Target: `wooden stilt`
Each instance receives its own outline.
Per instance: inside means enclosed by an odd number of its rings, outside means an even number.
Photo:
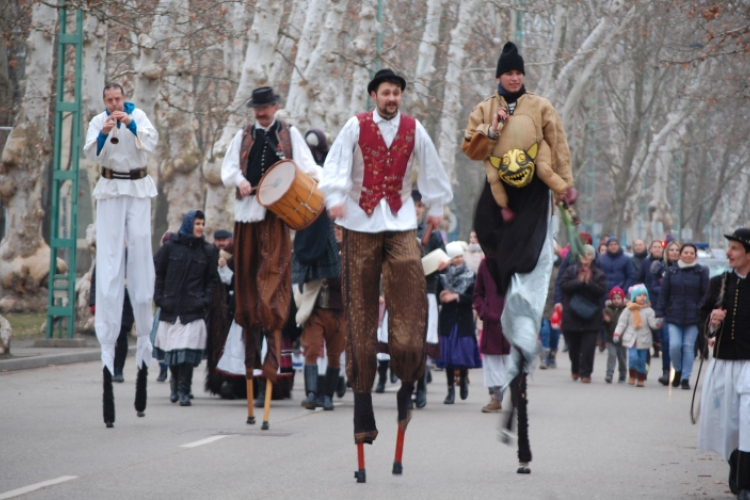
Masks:
[[[247,408],[248,414],[246,423],[250,425],[254,425],[256,421],[254,415],[254,398],[253,381],[253,377],[251,376],[246,379],[247,389]]]
[[[356,478],[358,483],[365,483],[366,481],[365,463],[364,454],[364,442],[359,442],[361,443],[357,443],[358,461],[358,470],[354,472],[354,477]]]
[[[399,426],[397,434],[397,442],[396,446],[395,457],[393,467],[392,474],[397,475],[402,474],[403,470],[402,461],[403,447],[405,434],[401,427]]]

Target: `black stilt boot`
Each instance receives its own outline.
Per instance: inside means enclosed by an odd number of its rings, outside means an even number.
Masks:
[[[170,401],[175,404],[179,399],[178,389],[179,371],[180,365],[173,366],[169,366],[169,370],[171,374],[170,381]]]
[[[304,367],[304,375],[306,390],[306,399],[302,401],[301,406],[312,411],[316,408],[316,401],[318,390],[318,369],[317,365],[310,365],[306,364]]]
[[[750,452],[745,452],[740,450],[738,453],[737,466],[736,484],[738,491],[738,500],[750,500]]]
[[[193,365],[189,363],[182,363],[180,367],[180,376],[178,382],[178,388],[179,402],[180,406],[191,406],[190,395],[192,381]]]
[[[461,400],[466,400],[469,394],[469,390],[467,376],[467,369],[464,368],[459,370],[460,390],[460,396]]]
[[[112,381],[112,376],[107,367],[103,367],[103,416],[104,422],[107,428],[112,428],[115,421],[115,411],[113,390]]]
[[[147,383],[148,369],[145,365],[141,367],[139,367],[136,382],[136,387],[135,402],[134,404],[138,417],[144,417],[147,401]]]
[[[733,495],[738,495],[739,491],[737,483],[738,475],[737,477],[738,472],[739,450],[735,449],[731,454],[728,462],[730,467],[729,475],[728,480],[728,485]]]
[[[388,361],[379,360],[377,369],[378,373],[378,382],[375,391],[377,393],[384,393],[388,373],[388,369],[390,362]]]
[[[327,367],[323,392],[323,409],[326,411],[330,411],[334,410],[334,406],[332,400],[339,378],[340,368]]]
[[[425,375],[417,381],[416,392],[415,404],[417,408],[422,408],[426,406],[426,388],[428,368],[425,368]]]
[[[455,377],[454,370],[446,368],[445,370],[447,379],[448,387],[448,393],[444,401],[444,404],[454,404],[455,400]]]

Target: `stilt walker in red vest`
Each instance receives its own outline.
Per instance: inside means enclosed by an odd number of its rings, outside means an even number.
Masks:
[[[428,213],[428,225],[436,228],[442,219],[444,206],[452,200],[451,186],[433,143],[421,123],[412,117],[399,112],[402,93],[406,86],[405,80],[389,69],[379,70],[367,87],[377,109],[352,117],[343,128],[329,152],[319,187],[325,196],[329,214],[344,230],[342,254],[344,302],[347,326],[347,374],[354,392],[354,438],[358,448],[359,466],[355,476],[358,482],[366,482],[363,444],[373,442],[378,434],[372,404],[371,391],[377,371],[376,354],[380,279],[382,274],[385,295],[389,304],[389,343],[392,366],[402,385],[398,393],[398,439],[392,473],[401,474],[404,433],[410,418],[409,403],[415,382],[423,375],[425,366],[426,302],[425,281],[417,238],[417,221],[414,203],[411,197],[414,158],[419,162],[417,184]]]

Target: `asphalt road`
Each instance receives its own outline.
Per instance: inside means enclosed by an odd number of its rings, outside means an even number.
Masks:
[[[593,384],[570,381],[567,359],[561,358],[557,370],[536,371],[529,383],[530,438],[534,458],[529,476],[516,475],[516,450],[497,441],[500,416],[479,412],[488,399],[479,369],[471,372],[470,397],[451,406],[441,404],[446,392],[443,372],[434,372],[426,409],[415,410],[406,435],[403,476],[390,475],[396,436],[396,385],[373,397],[380,435],[373,446],[366,446],[367,484],[357,484],[352,476],[357,464],[352,432],[352,395],[349,391],[332,412],[302,410],[302,377],[298,375],[293,399],[274,404],[269,432],[245,424],[246,401],[225,401],[202,393],[203,366],[196,370],[193,407],[183,407],[168,402],[168,384],[154,382],[156,369],[150,375],[147,417],[138,419],[133,408],[135,371],[132,356],[125,367],[126,382],[115,386],[117,417],[114,429],[106,429],[102,421],[100,363],[92,362],[0,374],[0,498],[45,499],[291,499],[310,500],[407,498],[412,499],[631,499],[733,498],[726,483],[728,467],[719,456],[696,453],[697,428],[689,420],[691,391],[667,389],[650,379],[644,389],[603,382],[605,354],[597,354]]]

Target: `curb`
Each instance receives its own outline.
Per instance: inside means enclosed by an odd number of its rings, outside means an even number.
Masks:
[[[62,354],[53,354],[24,357],[13,359],[0,360],[0,373],[5,372],[35,369],[59,365],[87,362],[96,361],[101,359],[101,349]],[[128,356],[134,355],[136,350],[135,347],[129,347],[128,352]]]

